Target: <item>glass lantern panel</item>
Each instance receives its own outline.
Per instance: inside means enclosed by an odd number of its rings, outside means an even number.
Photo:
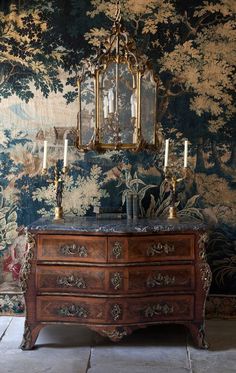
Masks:
[[[134,131],[135,119],[131,117],[131,96],[135,90],[136,80],[136,76],[133,76],[129,70],[127,64],[123,63],[118,64],[113,62],[108,65],[106,70],[100,73],[99,78],[99,116],[100,138],[100,142],[104,144],[114,144],[118,143],[123,144],[132,144]]]
[[[156,83],[154,79],[153,73],[151,70],[147,70],[141,79],[141,122],[142,134],[145,141],[149,144],[155,144],[155,134],[156,112]]]
[[[81,82],[81,145],[85,145],[89,143],[94,133],[95,123],[95,98],[94,85],[94,81],[95,80],[90,77],[86,77],[84,81]]]

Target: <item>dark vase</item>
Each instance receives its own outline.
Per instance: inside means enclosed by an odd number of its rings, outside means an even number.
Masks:
[[[132,211],[132,195],[131,193],[127,193],[126,198],[126,207],[127,219],[132,219],[133,216]]]

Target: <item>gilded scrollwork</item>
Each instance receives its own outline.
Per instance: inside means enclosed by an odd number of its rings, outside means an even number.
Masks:
[[[119,330],[117,328],[112,330],[107,330],[103,329],[102,332],[105,335],[112,340],[116,340],[116,341],[121,339],[128,334],[126,330],[125,329]]]
[[[36,244],[34,235],[32,235],[27,229],[26,234],[26,248],[24,260],[21,268],[20,275],[20,281],[22,292],[24,293],[27,291],[28,285],[27,286],[29,276],[31,271],[31,263],[34,256],[34,252]]]
[[[117,260],[118,259],[122,256],[122,246],[121,242],[117,241],[115,241],[113,246],[112,248],[112,252],[113,258],[114,256]]]
[[[115,321],[121,318],[122,312],[122,308],[119,306],[121,305],[115,304],[113,305],[112,306],[110,312],[113,320]]]
[[[122,275],[118,272],[114,272],[111,277],[111,283],[115,291],[116,290],[117,290],[121,288],[122,282]]]
[[[86,284],[85,280],[81,277],[78,277],[72,274],[73,275],[65,276],[59,276],[57,279],[57,284],[66,287],[75,287],[84,289],[87,287]]]
[[[20,348],[23,350],[27,350],[31,348],[32,336],[31,330],[26,320],[25,323],[23,338],[20,346]]]
[[[198,243],[199,251],[199,255],[200,259],[206,260],[204,259],[206,259],[206,255],[205,251],[206,243],[208,242],[209,238],[208,233],[206,232],[203,233],[199,235]]]
[[[73,304],[69,304],[71,305],[65,305],[59,308],[61,309],[58,310],[58,314],[64,316],[70,317],[87,318],[88,314],[88,310],[82,306]]]
[[[174,244],[171,244],[166,242],[164,243],[160,242],[156,243],[156,242],[152,244],[147,248],[147,256],[152,256],[165,254],[167,255],[175,252],[175,248]]]
[[[81,246],[74,243],[72,244],[67,244],[60,246],[60,253],[65,256],[71,256],[73,255],[81,257],[86,257],[88,256],[88,252],[86,247],[85,246]]]
[[[156,316],[167,315],[171,314],[174,312],[174,308],[173,305],[170,305],[166,303],[165,304],[161,304],[157,303],[158,304],[147,305],[149,306],[145,308],[144,313],[145,317],[148,318]]]
[[[203,284],[203,288],[206,294],[207,295],[209,291],[212,279],[212,273],[210,267],[207,263],[201,263],[200,265],[200,269],[201,277]]]
[[[176,279],[174,275],[173,276],[167,275],[169,274],[164,274],[160,272],[158,272],[154,274],[149,276],[146,282],[147,287],[150,288],[158,287],[163,286],[169,286],[175,284]]]

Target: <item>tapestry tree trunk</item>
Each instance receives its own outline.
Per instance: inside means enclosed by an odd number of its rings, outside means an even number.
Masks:
[[[205,170],[204,154],[203,149],[203,144],[204,142],[202,137],[201,136],[198,140],[196,152],[196,164],[195,171],[198,172],[204,172]]]

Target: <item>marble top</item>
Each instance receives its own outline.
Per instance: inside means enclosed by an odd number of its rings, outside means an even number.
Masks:
[[[144,233],[167,232],[196,231],[205,229],[204,223],[200,223],[193,220],[180,219],[179,221],[173,221],[164,219],[152,218],[154,219],[146,218],[141,218],[136,220],[118,219],[108,219],[110,220],[98,219],[95,217],[66,217],[64,221],[54,221],[53,218],[42,218],[29,225],[28,228],[30,231],[45,232],[53,231],[54,232],[61,231],[64,233],[129,233]]]

